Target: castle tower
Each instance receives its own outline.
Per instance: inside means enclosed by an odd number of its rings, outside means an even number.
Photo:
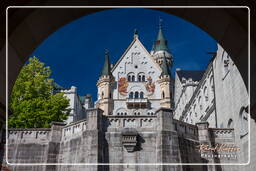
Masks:
[[[160,103],[161,107],[170,108],[174,107],[172,105],[173,94],[172,85],[172,80],[170,75],[169,68],[167,63],[167,59],[164,57],[162,62],[161,64],[162,72],[160,76],[158,81],[160,85],[161,93],[161,101]]]
[[[99,108],[104,111],[103,114],[105,115],[109,115],[111,111],[112,113],[113,107],[112,89],[114,82],[114,78],[111,72],[111,70],[109,58],[109,54],[107,50],[105,52],[105,62],[102,70],[101,75],[97,83],[98,93],[98,99],[96,105],[97,108]]]
[[[162,64],[164,58],[166,58],[167,62],[167,64],[171,67],[173,63],[173,57],[171,53],[169,52],[168,47],[168,42],[164,37],[162,24],[160,18],[159,29],[157,39],[154,43],[152,49],[150,53],[153,57],[156,62],[160,65]]]

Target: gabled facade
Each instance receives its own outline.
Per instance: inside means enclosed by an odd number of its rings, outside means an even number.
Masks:
[[[160,107],[171,107],[172,101],[173,87],[169,73],[169,66],[167,57],[162,56],[162,62],[159,62],[159,59],[155,59],[146,49],[140,41],[137,30],[134,35],[134,39],[114,66],[108,71],[110,64],[105,62],[103,69],[106,73],[100,77],[97,84],[98,90],[98,98],[96,105],[103,110],[105,115],[111,115],[115,116],[118,115],[150,115],[155,114],[155,111]],[[163,40],[163,35],[161,27],[159,33],[161,38],[160,43],[163,41],[165,46],[165,40]],[[155,52],[159,51],[169,53],[167,48],[162,49],[160,48]],[[107,59],[108,63],[109,59]]]

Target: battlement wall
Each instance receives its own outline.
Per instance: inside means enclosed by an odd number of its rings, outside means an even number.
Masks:
[[[63,126],[62,133],[61,141],[64,141],[74,138],[81,136],[84,131],[86,131],[87,127],[87,122],[86,120],[82,120],[71,124],[64,127]]]
[[[198,140],[198,130],[197,126],[186,123],[185,122],[174,119],[173,121],[174,123],[174,127],[178,134],[180,136],[191,139]]]
[[[108,129],[119,129],[127,127],[135,128],[140,129],[152,129],[152,130],[156,128],[157,116],[108,116],[108,120],[109,124],[108,125]]]
[[[50,140],[50,135],[51,129],[49,128],[38,128],[36,129],[9,129],[8,132],[8,139],[9,143],[31,143],[29,142],[38,143],[48,143]]]

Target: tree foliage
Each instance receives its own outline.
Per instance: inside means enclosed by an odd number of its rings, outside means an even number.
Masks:
[[[22,68],[13,88],[10,100],[10,109],[12,113],[9,117],[8,122],[9,127],[14,128],[45,128],[50,127],[51,122],[54,121],[60,122],[66,119],[69,113],[70,112],[68,108],[69,104],[69,100],[65,97],[63,93],[54,93],[53,80],[54,79],[50,79],[51,71],[49,67],[44,66],[44,63],[40,62],[38,58],[34,57],[29,59],[29,63]]]

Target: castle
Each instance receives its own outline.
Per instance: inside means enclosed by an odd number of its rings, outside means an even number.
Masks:
[[[9,129],[8,142],[8,149],[5,153],[9,163],[21,164],[9,166],[12,170],[19,171],[23,170],[44,171],[76,171],[85,170],[130,171],[134,170],[143,171],[165,170],[176,171],[235,171],[240,169],[235,166],[213,165],[217,164],[248,163],[248,93],[237,68],[225,50],[219,45],[217,50],[205,71],[193,71],[177,69],[173,78],[170,71],[173,63],[173,57],[168,48],[167,41],[164,36],[162,26],[160,25],[158,34],[152,49],[149,53],[139,39],[138,32],[135,31],[132,42],[120,58],[114,65],[110,65],[109,52],[105,51],[105,61],[97,86],[98,90],[97,101],[93,104],[91,96],[78,96],[76,86],[66,90],[56,85],[55,90],[64,92],[66,97],[70,99],[70,105],[71,113],[66,123],[53,123],[50,129]],[[38,162],[45,165],[32,165]]]

